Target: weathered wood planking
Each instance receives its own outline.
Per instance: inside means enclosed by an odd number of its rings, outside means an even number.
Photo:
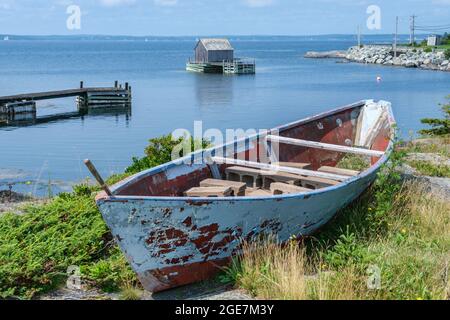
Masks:
[[[348,147],[339,145],[327,144],[318,142],[289,138],[278,136],[269,135],[267,138],[268,141],[275,142],[297,146],[307,147],[319,149],[339,152],[344,153],[349,153],[359,155],[378,157],[382,157],[384,154],[384,152],[380,151],[364,149],[360,148]]]
[[[259,169],[276,172],[283,172],[306,176],[328,179],[339,181],[344,181],[349,179],[349,176],[345,176],[328,173],[314,171],[310,170],[300,169],[289,167],[284,167],[276,166],[268,164],[253,162],[229,158],[213,157],[212,160],[217,163],[224,164],[235,165]]]

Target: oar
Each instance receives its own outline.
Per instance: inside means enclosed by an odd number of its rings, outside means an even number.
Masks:
[[[86,166],[102,188],[106,193],[109,196],[113,196],[112,192],[111,191],[108,186],[103,179],[93,164],[89,159],[85,159],[84,162]]]

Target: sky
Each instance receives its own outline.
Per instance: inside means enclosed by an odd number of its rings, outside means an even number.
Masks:
[[[450,0],[268,0],[110,0],[0,0],[0,34],[33,35],[60,35],[83,34],[152,36],[165,35],[305,35],[332,34],[354,34],[359,24],[363,34],[392,34],[395,30],[395,17],[399,15],[399,33],[409,33],[409,16],[416,14],[418,26],[440,26],[439,32],[450,25]]]

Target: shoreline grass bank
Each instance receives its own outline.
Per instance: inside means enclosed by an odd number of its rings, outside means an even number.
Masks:
[[[357,201],[346,209],[320,233],[299,243],[294,241],[283,250],[276,244],[264,244],[244,251],[244,260],[236,262],[222,278],[252,293],[256,297],[278,299],[446,299],[445,273],[448,268],[450,247],[449,204],[435,199],[421,184],[403,184],[399,173],[390,170],[379,177],[375,185]],[[0,216],[0,298],[31,299],[65,286],[68,276],[67,269],[77,265],[84,287],[98,288],[106,292],[121,292],[121,299],[139,299],[141,292],[136,277],[112,238],[94,202],[94,194],[100,189],[85,183],[75,187],[72,193],[63,193],[42,204],[26,205],[21,215],[11,213]],[[111,177],[107,183],[111,184],[143,169],[167,162],[175,143],[167,136],[152,140],[143,159],[135,158],[125,174]],[[445,156],[444,148],[439,144],[409,145],[406,150],[394,154],[392,161],[394,167],[404,161],[404,152],[432,151]],[[381,290],[367,290],[368,267],[381,271]],[[353,159],[345,159],[341,166],[348,168],[362,168],[367,164]]]

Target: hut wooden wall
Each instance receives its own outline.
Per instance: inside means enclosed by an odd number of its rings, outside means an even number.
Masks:
[[[208,52],[204,46],[201,42],[198,42],[198,43],[195,49],[195,61],[198,62],[208,62]]]
[[[234,60],[233,59],[234,55],[232,50],[215,50],[211,51],[208,51],[208,62],[221,62],[225,60],[230,61]]]

